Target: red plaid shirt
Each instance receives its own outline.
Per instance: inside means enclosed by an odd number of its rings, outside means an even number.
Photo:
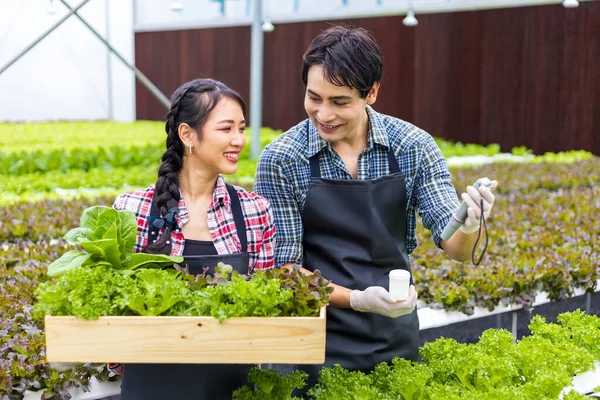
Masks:
[[[275,229],[273,213],[267,199],[236,186],[236,190],[245,220],[247,239],[247,250],[249,254],[249,272],[255,269],[268,269],[274,266]],[[229,254],[241,252],[241,244],[236,233],[236,229],[228,192],[223,177],[219,175],[207,216],[210,233],[215,247],[218,254]],[[155,186],[151,186],[147,189],[125,193],[118,196],[113,205],[115,209],[132,211],[137,217],[138,229],[137,240],[134,248],[134,252],[140,252],[148,243],[148,223],[146,219],[149,215]],[[185,240],[179,229],[171,233],[172,255],[182,256],[184,250]],[[189,220],[189,213],[182,197],[179,203],[179,212],[177,216],[178,227],[184,226]]]

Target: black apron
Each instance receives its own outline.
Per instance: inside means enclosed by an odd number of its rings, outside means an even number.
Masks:
[[[121,388],[121,400],[155,400],[178,399],[210,400],[231,399],[232,392],[246,384],[251,365],[229,364],[125,364]],[[247,240],[244,220],[239,199],[233,186],[227,185],[237,232],[242,248],[242,253],[217,255],[214,245],[210,248],[194,241],[184,248],[184,264],[188,265],[190,273],[201,273],[205,267],[209,268],[209,272],[214,272],[214,268],[220,260],[241,273],[249,274],[249,260],[247,250]],[[160,217],[158,210],[153,200],[150,214],[148,218],[150,228],[153,220]],[[149,229],[149,243],[154,242],[158,236],[157,230]],[[200,248],[205,249],[203,254],[188,254]]]
[[[324,277],[339,285],[352,289],[363,290],[370,286],[389,288],[388,273],[394,269],[410,270],[409,258],[406,247],[406,211],[407,201],[405,180],[392,150],[387,153],[391,174],[370,180],[338,180],[320,178],[319,152],[310,159],[311,177],[303,214],[304,234],[304,267],[310,270],[320,269]],[[351,309],[327,307],[326,354],[325,367],[338,364],[347,369],[370,372],[377,363],[389,361],[396,356],[412,360],[417,360],[419,340],[419,324],[416,309],[412,314],[393,319],[370,312],[358,312]],[[309,387],[315,384],[321,365],[303,366],[299,367],[309,373]]]

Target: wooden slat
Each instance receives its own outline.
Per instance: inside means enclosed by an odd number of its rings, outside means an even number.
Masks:
[[[321,308],[320,317],[280,317],[262,318],[258,317],[232,318],[220,323],[212,317],[126,317],[122,316],[102,317],[97,320],[83,320],[73,317],[47,316],[45,320],[46,354],[48,362],[112,362],[135,363],[224,363],[257,364],[261,363],[320,364],[325,360],[325,308]]]

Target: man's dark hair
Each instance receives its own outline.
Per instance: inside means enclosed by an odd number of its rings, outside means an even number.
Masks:
[[[379,82],[382,76],[383,62],[380,49],[373,37],[369,32],[361,28],[347,28],[340,26],[334,26],[319,34],[312,42],[303,57],[302,79],[306,87],[309,68],[314,65],[322,65],[324,73],[324,78],[329,82],[338,86],[347,86],[359,90],[361,98],[365,98],[375,82]]]

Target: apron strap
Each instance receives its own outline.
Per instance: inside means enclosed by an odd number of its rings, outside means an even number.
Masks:
[[[396,157],[392,148],[390,146],[388,153],[388,160],[390,171],[392,174],[401,172],[400,171],[399,165],[398,163]]]
[[[228,184],[226,184],[230,199],[232,211],[237,232],[241,245],[242,249],[242,253],[247,252],[247,239],[245,222],[239,198],[236,191],[234,187]]]
[[[228,184],[226,184],[231,203],[232,211],[236,228],[242,249],[242,253],[247,251],[247,239],[245,222],[241,207],[240,200],[234,187]],[[150,214],[147,218],[149,228],[148,231],[148,244],[152,244],[157,240],[159,229],[153,226],[153,222],[157,219],[161,218],[156,202],[156,198],[153,197],[150,210]]]
[[[314,154],[309,160],[310,164],[311,177],[314,178],[319,178],[321,177],[320,170],[319,157],[319,153]]]

